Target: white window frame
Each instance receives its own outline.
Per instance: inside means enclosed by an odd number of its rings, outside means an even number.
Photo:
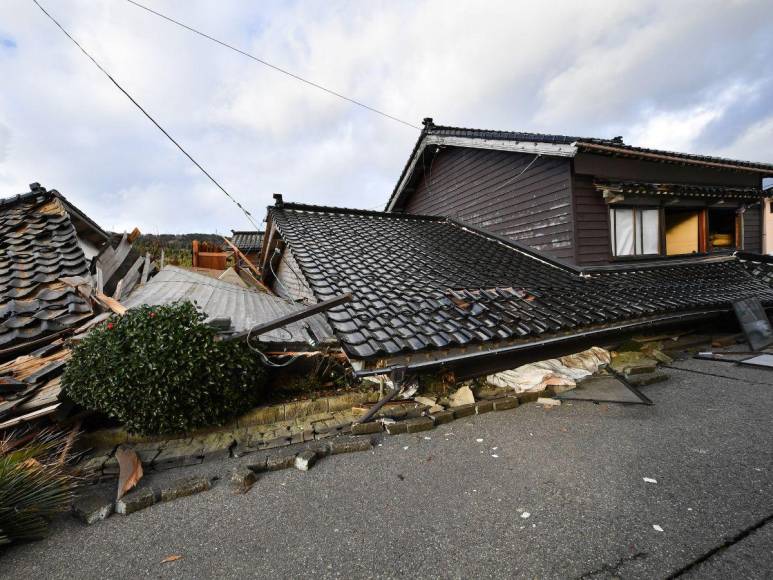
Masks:
[[[662,218],[660,208],[651,206],[647,207],[624,206],[622,207],[609,207],[610,243],[612,255],[615,258],[658,256],[662,255],[661,232],[662,226],[661,222]],[[630,217],[632,221],[632,236],[633,236],[631,252],[627,253],[619,253],[617,232],[618,212],[631,212]],[[644,217],[643,212],[656,212],[657,220],[656,219],[657,227],[655,233],[655,241],[657,248],[655,252],[644,253],[645,242],[643,225]]]

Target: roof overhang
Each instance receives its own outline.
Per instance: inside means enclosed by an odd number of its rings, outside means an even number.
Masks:
[[[708,185],[673,183],[626,181],[596,180],[593,188],[607,196],[659,196],[720,199],[729,199],[754,202],[758,201],[765,194],[759,187]]]
[[[575,143],[567,144],[547,143],[547,142],[492,139],[425,134],[419,145],[415,150],[394,192],[389,201],[385,211],[393,211],[402,197],[407,185],[411,180],[417,165],[427,149],[431,147],[458,147],[512,152],[560,157],[572,157],[578,152]]]
[[[597,143],[585,141],[579,141],[574,144],[578,151],[599,154],[665,163],[703,167],[724,170],[755,173],[764,176],[773,176],[773,165],[769,164],[748,162],[714,157],[708,157],[686,154],[622,145],[614,145]]]

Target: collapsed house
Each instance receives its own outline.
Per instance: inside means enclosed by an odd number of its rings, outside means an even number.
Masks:
[[[606,139],[438,126],[429,117],[386,206],[386,211],[452,217],[571,264],[583,266],[617,264],[633,260],[706,255],[741,250],[757,254],[767,250],[764,238],[773,236],[773,231],[765,233],[762,201],[773,189],[763,190],[763,178],[773,177],[773,165],[643,148],[624,144],[622,138]]]
[[[94,315],[94,307],[69,280],[80,278],[91,280],[97,291],[119,298],[150,272],[149,266],[141,273],[146,261],[133,250],[128,235],[115,239],[55,190],[48,191],[37,183],[32,183],[29,192],[0,201],[0,361],[27,351],[50,340],[52,335],[63,335]]]
[[[418,373],[444,368],[454,370],[458,377],[469,377],[512,368],[527,361],[574,352],[612,335],[616,337],[656,326],[702,320],[730,311],[733,301],[752,296],[773,307],[773,290],[760,274],[769,266],[750,255],[726,255],[698,262],[653,263],[610,270],[584,270],[555,259],[526,246],[448,217],[389,213],[285,203],[277,194],[275,205],[269,208],[265,238],[260,257],[263,283],[279,294],[313,304],[350,291],[353,301],[327,311],[327,319],[359,375],[384,372],[385,368],[405,366]]]

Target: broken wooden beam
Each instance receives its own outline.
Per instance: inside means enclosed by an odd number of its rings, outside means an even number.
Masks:
[[[100,304],[115,313],[122,316],[127,312],[127,308],[121,304],[118,300],[101,293],[96,293],[95,298]]]
[[[347,293],[304,308],[268,322],[256,325],[249,330],[236,333],[227,338],[226,340],[236,340],[245,339],[249,336],[258,336],[270,331],[304,319],[316,314],[323,312],[337,306],[350,302],[353,298],[351,293]]]

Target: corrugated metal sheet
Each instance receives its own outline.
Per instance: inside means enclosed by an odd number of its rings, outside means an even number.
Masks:
[[[160,305],[183,301],[193,301],[211,318],[229,317],[235,332],[247,330],[257,324],[270,321],[303,308],[303,307],[266,293],[244,288],[203,275],[172,266],[167,266],[145,285],[135,290],[123,304],[129,308],[145,305]],[[315,315],[304,320],[287,326],[287,331],[281,328],[262,335],[259,339],[263,342],[278,342],[307,343],[307,334],[303,325],[307,323],[315,339],[323,340],[334,335],[323,315]]]

